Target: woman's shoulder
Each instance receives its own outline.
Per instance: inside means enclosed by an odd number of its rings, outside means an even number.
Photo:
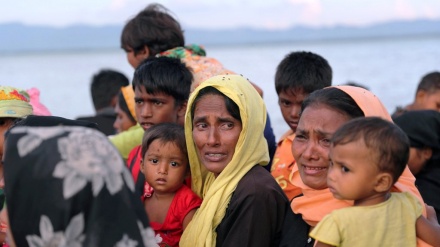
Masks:
[[[265,169],[262,166],[256,165],[240,180],[234,193],[239,195],[255,197],[256,196],[261,196],[267,199],[267,196],[278,197],[282,200],[289,201],[282,190],[271,174]]]

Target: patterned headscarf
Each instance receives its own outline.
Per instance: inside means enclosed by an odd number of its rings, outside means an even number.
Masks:
[[[202,46],[194,45],[190,45],[183,47],[178,47],[162,52],[156,56],[164,56],[178,58],[182,60],[185,64],[185,65],[191,69],[194,77],[194,80],[191,86],[191,92],[204,81],[214,76],[218,75],[231,74],[235,74],[235,73],[225,68],[219,61],[215,59],[210,57],[206,57],[206,52]]]
[[[28,115],[33,114],[33,109],[30,103],[30,97],[28,93],[24,90],[12,87],[6,86],[0,86],[0,117],[17,118],[22,118]]]
[[[55,127],[16,127],[11,130],[6,142],[6,149],[4,157],[5,190],[11,231],[17,246],[157,246],[154,239],[154,231],[150,228],[146,214],[140,201],[134,193],[134,183],[118,152],[103,134],[91,128],[59,126]]]

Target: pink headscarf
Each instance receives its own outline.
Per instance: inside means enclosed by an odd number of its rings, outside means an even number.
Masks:
[[[30,104],[32,105],[33,109],[33,113],[34,115],[45,116],[51,116],[51,114],[47,107],[43,105],[40,101],[40,91],[36,88],[31,88],[27,90],[26,90],[30,97]]]

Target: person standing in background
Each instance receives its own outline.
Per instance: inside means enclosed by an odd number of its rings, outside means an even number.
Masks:
[[[439,221],[440,219],[440,135],[440,112],[432,110],[419,110],[417,111],[409,111],[404,113],[399,116],[393,118],[394,123],[398,125],[406,134],[410,141],[410,155],[408,163],[409,168],[416,178],[415,183],[421,194],[425,202],[429,205],[434,207]]]
[[[121,90],[118,94],[118,98],[117,103],[115,107],[115,111],[117,116],[114,123],[114,127],[117,133],[122,133],[120,132],[126,131],[133,127],[137,125],[135,110],[134,93],[133,89],[131,85],[128,86],[122,87],[121,86]],[[138,125],[139,129],[141,127]]]
[[[116,114],[114,110],[117,100],[117,96],[121,87],[129,85],[129,80],[125,75],[117,71],[109,69],[103,69],[94,75],[91,82],[91,92],[94,108],[97,113],[93,116],[82,116],[77,118],[77,120],[84,120],[94,122],[98,124],[98,129],[107,136],[117,133],[113,125],[116,119]]]
[[[121,36],[121,48],[126,52],[128,61],[135,69],[145,58],[156,56],[163,56],[177,58],[181,59],[192,71],[194,78],[191,88],[192,92],[202,82],[210,77],[218,75],[235,74],[236,73],[224,67],[219,61],[214,58],[206,56],[206,52],[203,47],[195,44],[189,45],[185,45],[185,40],[183,31],[180,24],[170,13],[168,9],[161,5],[156,3],[152,3],[127,22],[124,27]],[[264,132],[268,145],[271,160],[276,148],[275,136],[271,125],[269,116],[267,113],[267,120]],[[264,92],[258,86],[251,82],[253,86],[262,97]],[[265,168],[270,171],[271,161]],[[183,125],[183,119],[180,120]]]
[[[412,103],[404,107],[398,107],[392,115],[393,118],[398,116],[405,112],[413,110],[431,110],[440,111],[440,72],[434,71],[423,76],[417,88],[414,100]]]

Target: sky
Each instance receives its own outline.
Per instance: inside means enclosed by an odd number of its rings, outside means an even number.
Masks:
[[[217,29],[225,29],[239,27],[261,28],[268,29],[282,29],[302,25],[314,27],[329,27],[337,25],[356,26],[366,26],[378,23],[396,20],[440,19],[440,0],[434,0],[156,0],[171,11],[184,28]],[[0,10],[0,23],[18,22],[29,25],[41,25],[57,27],[64,27],[76,24],[84,24],[97,26],[110,25],[121,25],[153,1],[127,0],[46,0],[42,1],[28,0],[17,0],[15,1],[3,1]]]

